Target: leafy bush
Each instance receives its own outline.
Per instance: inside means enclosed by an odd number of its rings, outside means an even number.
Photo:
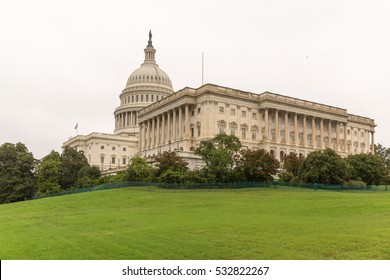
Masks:
[[[157,179],[159,183],[184,183],[186,178],[186,176],[185,171],[176,171],[172,169],[168,169],[164,171]]]
[[[359,190],[366,189],[367,185],[364,181],[354,180],[350,180],[352,181],[347,181],[342,184],[342,186],[348,189],[352,189]]]
[[[291,182],[293,180],[294,176],[291,172],[285,171],[283,171],[279,173],[279,180],[282,182]]]

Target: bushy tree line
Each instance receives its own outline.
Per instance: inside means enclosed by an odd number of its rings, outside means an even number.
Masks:
[[[201,169],[189,170],[187,162],[180,157],[174,152],[164,152],[154,158],[155,163],[151,166],[145,159],[139,156],[134,156],[126,169],[114,176],[108,176],[102,177],[98,167],[89,165],[83,153],[67,146],[61,154],[53,151],[41,160],[36,160],[23,143],[14,144],[6,143],[0,146],[0,204],[30,199],[35,195],[45,195],[75,188],[83,188],[110,182],[129,181],[169,183],[197,183],[220,182],[271,181],[275,179],[287,182],[296,182],[330,184],[343,184],[349,186],[376,185],[384,183],[389,184],[390,150],[380,145],[374,147],[379,155],[365,154],[356,154],[343,158],[331,149],[311,152],[306,158],[300,157],[293,153],[285,157],[282,165],[267,151],[263,149],[254,150],[243,148],[238,138],[232,135],[220,134],[211,139],[201,141],[194,153],[203,159],[204,165]]]
[[[272,181],[278,170],[279,166],[279,162],[268,152],[263,149],[255,150],[247,149],[243,149],[239,139],[235,136],[220,134],[211,139],[201,141],[199,147],[195,150],[195,154],[202,157],[204,165],[201,169],[189,170],[187,162],[180,157],[174,152],[165,152],[158,155],[154,159],[156,163],[154,167],[149,166],[145,159],[135,156],[124,173],[126,180],[133,181],[151,181],[163,183],[196,183],[219,182],[258,181]]]
[[[384,162],[378,155],[368,154],[360,154],[350,155],[345,158],[343,158],[331,149],[327,149],[312,152],[305,158],[299,158],[296,154],[292,154],[286,157],[284,164],[284,170],[280,175],[281,180],[289,182],[295,182],[330,184],[339,185],[343,184],[347,186],[380,185],[378,184],[387,183],[389,171]]]
[[[72,148],[65,148],[61,155],[53,150],[41,160],[36,160],[23,143],[18,143],[14,144],[10,143],[5,143],[0,146],[0,204],[30,199],[35,195],[43,195],[58,192],[75,188],[92,186],[97,184],[100,176],[100,170],[96,167],[89,165],[83,153]]]

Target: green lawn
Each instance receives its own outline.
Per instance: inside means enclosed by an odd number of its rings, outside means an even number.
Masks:
[[[0,206],[0,259],[390,259],[390,192],[340,192],[293,189],[268,189],[174,191],[151,188],[125,188],[76,194],[16,203]]]

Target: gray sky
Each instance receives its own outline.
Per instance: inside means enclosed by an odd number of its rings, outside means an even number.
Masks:
[[[158,64],[171,78],[174,90],[201,86],[201,53],[205,53],[205,82],[212,83],[257,93],[268,91],[348,109],[349,113],[361,115],[375,119],[377,125],[375,138],[377,142],[390,146],[389,96],[390,92],[390,1],[368,1],[252,0],[130,1],[66,0],[62,1],[24,0],[0,1],[0,143],[22,141],[37,158],[41,158],[53,149],[59,151],[63,142],[76,133],[74,124],[79,123],[79,134],[87,134],[94,131],[112,133],[114,128],[114,110],[119,104],[119,96],[125,85],[128,77],[143,61],[149,29],[153,31],[153,45],[157,49],[156,58]]]

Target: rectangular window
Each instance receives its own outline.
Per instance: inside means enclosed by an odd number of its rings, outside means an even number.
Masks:
[[[256,140],[256,130],[252,130],[252,140]]]
[[[191,116],[194,116],[194,110],[191,111]]]
[[[141,102],[143,102],[143,95],[141,95]]]
[[[256,113],[252,113],[252,117],[253,119],[257,119],[257,114]]]
[[[223,133],[224,131],[224,124],[220,123],[218,126],[218,129],[219,133]]]
[[[151,101],[154,102],[154,95],[151,95]]]
[[[235,132],[236,128],[235,127],[231,127],[230,130],[230,134],[234,136],[235,136]]]
[[[198,114],[202,113],[201,112],[201,108],[198,108]]]
[[[112,146],[112,150],[116,150],[116,147]]]
[[[231,115],[233,115],[234,117],[235,113],[235,109],[231,109]]]
[[[242,139],[246,139],[246,129],[245,128],[241,128],[241,137]]]
[[[123,147],[123,151],[126,151],[126,147]]]
[[[115,164],[116,158],[114,157],[112,157],[111,163],[114,164]]]
[[[148,99],[149,95],[146,95],[146,102],[148,102]]]
[[[100,158],[101,165],[102,164],[104,163],[104,155],[101,155]]]
[[[224,113],[224,107],[219,107],[219,111],[220,113]]]
[[[104,145],[101,145],[101,149],[104,149],[105,148]]]
[[[201,126],[197,126],[198,130],[198,137],[200,137],[201,133]]]
[[[122,161],[123,165],[126,165],[126,158],[122,158]]]
[[[246,115],[246,111],[242,111],[242,117],[244,117],[245,119]]]

